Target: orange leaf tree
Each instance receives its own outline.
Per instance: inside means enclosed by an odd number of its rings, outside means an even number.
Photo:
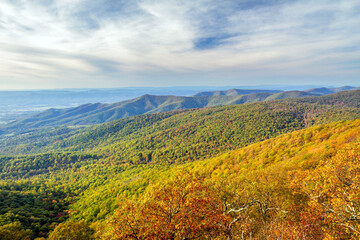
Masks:
[[[153,186],[143,197],[137,204],[126,199],[108,223],[108,228],[102,238],[106,235],[111,239],[122,239],[126,238],[133,239],[203,239],[212,238],[223,234],[223,229],[219,226],[224,223],[226,217],[221,210],[219,200],[209,187],[202,183],[202,178],[194,178],[189,175],[185,176],[181,174],[164,184]]]
[[[326,237],[336,239],[340,238],[353,239],[358,239],[360,236],[360,144],[356,144],[347,147],[341,151],[334,157],[328,161],[324,162],[314,171],[309,171],[307,176],[302,179],[303,184],[301,189],[309,196],[309,207],[317,210],[322,216],[321,221]]]

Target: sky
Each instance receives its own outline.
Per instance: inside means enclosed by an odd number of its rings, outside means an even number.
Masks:
[[[310,85],[338,86],[347,85],[360,86],[360,0],[354,0],[288,0],[153,0],[13,0],[0,0],[0,89],[100,88],[124,87],[193,86],[250,86],[279,84],[290,85]]]

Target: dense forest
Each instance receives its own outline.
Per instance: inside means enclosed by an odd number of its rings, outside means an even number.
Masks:
[[[232,105],[273,100],[291,98],[296,98],[326,95],[347,90],[355,90],[355,87],[343,87],[339,88],[322,88],[310,89],[303,91],[288,91],[266,90],[251,90],[233,89],[225,91],[201,92],[193,96],[171,96],[173,95],[159,96],[146,94],[136,98],[120,102],[110,104],[96,103],[88,103],[76,107],[59,109],[53,108],[31,115],[17,118],[13,121],[11,121],[4,125],[0,125],[0,136],[27,133],[35,128],[43,127],[67,125],[68,126],[83,126],[101,123],[137,115],[162,112],[184,109],[211,107],[217,106]]]
[[[0,174],[0,239],[65,239],[70,236],[74,239],[358,239],[360,235],[360,197],[359,186],[360,156],[359,152],[360,120],[360,91],[349,91],[326,96],[289,99],[210,108],[181,110],[135,116],[85,128],[76,128],[65,126],[42,128],[24,135],[11,136],[1,141]]]
[[[190,152],[201,148],[210,149],[206,151],[220,152],[219,148],[226,150],[234,149],[287,132],[318,124],[329,123],[334,121],[355,119],[359,117],[360,90],[344,92],[320,97],[311,97],[296,99],[287,99],[256,103],[198,109],[180,110],[162,113],[141,115],[118,120],[88,128],[77,128],[64,126],[55,128],[41,128],[29,133],[18,136],[3,138],[0,142],[0,150],[4,155],[38,153],[51,151],[97,150],[105,148],[110,151],[121,146],[121,152],[127,152],[121,158],[137,160],[131,153],[139,154],[139,150],[158,152],[168,152],[172,155],[175,146],[181,145],[177,149],[185,152],[179,156],[175,154],[176,159],[185,158],[199,159],[199,153],[189,156]],[[169,154],[160,160],[169,159]],[[184,138],[191,143],[183,142]]]

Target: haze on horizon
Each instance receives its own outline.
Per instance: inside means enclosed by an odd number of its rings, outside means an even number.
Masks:
[[[335,86],[352,85],[359,86],[360,79],[360,2],[356,0],[282,1],[243,0],[239,1],[231,0],[218,1],[214,0],[181,0],[177,1],[161,0],[157,1],[141,0],[130,1],[126,0],[1,0],[0,5],[0,89],[90,88],[145,86],[231,86],[269,85],[276,84],[299,85],[303,84]]]

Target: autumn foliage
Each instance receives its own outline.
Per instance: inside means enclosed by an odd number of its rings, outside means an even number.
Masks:
[[[209,239],[220,234],[223,230],[221,226],[227,218],[219,207],[220,201],[216,197],[214,192],[210,191],[209,187],[201,183],[201,179],[194,180],[190,177],[180,175],[163,185],[154,186],[138,203],[126,199],[120,202],[120,206],[114,215],[107,224],[112,227],[101,236],[106,239],[200,239]]]
[[[10,232],[21,239],[33,239],[37,237],[58,239],[249,239],[359,239],[360,187],[359,141],[360,131],[360,120],[336,122],[297,131],[292,131],[302,127],[303,110],[276,104],[269,109],[260,108],[253,112],[239,110],[238,115],[234,115],[236,108],[227,107],[220,110],[208,109],[200,112],[186,111],[175,123],[172,114],[162,120],[165,114],[144,116],[94,127],[95,131],[83,133],[82,138],[67,139],[69,146],[75,145],[83,151],[55,152],[32,155],[0,157],[0,234],[8,237]],[[287,111],[283,112],[280,106],[292,108],[294,114]],[[255,121],[250,131],[248,117]],[[138,127],[146,124],[146,132]],[[76,145],[77,141],[87,146]],[[223,127],[233,125],[232,129]],[[128,133],[137,135],[129,137]],[[258,118],[251,117],[254,113]]]
[[[161,181],[149,185],[145,192],[138,196],[122,197],[114,215],[99,228],[98,239],[359,239],[360,181],[360,144],[349,142],[349,139],[356,140],[359,133],[358,121],[347,124],[334,124],[330,126],[323,126],[282,136],[274,140],[270,140],[203,162],[192,163],[185,166],[171,169],[168,175],[162,175]]]
[[[317,223],[322,225],[324,231],[324,235],[331,239],[360,239],[360,143],[348,146],[342,150],[334,157],[327,161],[323,161],[319,167],[315,171],[307,172],[306,177],[301,176],[301,190],[308,195],[309,207],[313,208],[313,213],[322,217]]]

